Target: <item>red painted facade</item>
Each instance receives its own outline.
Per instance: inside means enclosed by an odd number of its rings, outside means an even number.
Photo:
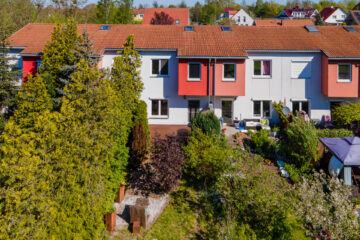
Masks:
[[[360,92],[359,78],[360,60],[347,60],[349,61],[341,60],[328,60],[326,56],[322,55],[322,94],[329,97],[340,97],[353,98],[360,97],[359,90]],[[338,82],[338,64],[342,63],[351,64],[351,82]]]
[[[179,59],[178,76],[178,94],[182,96],[207,96],[210,89],[210,96],[213,96],[213,87],[215,87],[215,91],[215,96],[245,96],[245,60],[222,60],[216,59],[216,65],[214,59],[210,60],[206,59]],[[188,63],[201,63],[201,77],[200,81],[188,81]],[[236,77],[235,81],[223,81],[223,63],[232,63],[236,64]],[[215,67],[215,86],[214,85],[214,65]],[[210,72],[209,69],[209,62],[210,64]]]
[[[27,79],[27,77],[29,74],[36,75],[37,71],[37,61],[41,60],[40,59],[40,57],[28,57],[24,56],[23,59],[23,81],[25,82]]]

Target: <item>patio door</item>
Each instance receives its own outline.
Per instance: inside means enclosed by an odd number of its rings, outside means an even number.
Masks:
[[[221,102],[222,116],[224,120],[224,123],[230,124],[232,123],[233,115],[233,101],[231,100],[222,100]]]
[[[189,117],[189,122],[191,122],[195,115],[199,113],[200,111],[200,101],[198,100],[190,100],[188,101]]]

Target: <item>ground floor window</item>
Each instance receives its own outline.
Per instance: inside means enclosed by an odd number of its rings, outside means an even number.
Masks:
[[[253,101],[253,113],[254,117],[270,117],[270,105],[271,101]]]
[[[168,116],[168,100],[164,99],[153,99],[155,100],[151,100],[151,115],[154,116]]]
[[[192,120],[195,116],[197,114],[200,112],[200,100],[190,100],[188,101],[189,115],[189,122],[193,121]]]
[[[301,111],[305,111],[307,115],[308,114],[309,116],[309,105],[308,101],[293,101],[292,104],[292,111],[295,116],[297,113]]]

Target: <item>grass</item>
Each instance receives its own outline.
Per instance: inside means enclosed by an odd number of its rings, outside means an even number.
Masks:
[[[154,225],[146,232],[143,239],[154,239],[161,240],[166,239],[170,240],[185,239],[189,239],[193,238],[196,233],[198,224],[197,221],[197,213],[193,206],[194,206],[194,202],[192,198],[196,198],[196,194],[191,190],[187,188],[181,186],[177,191],[172,194],[172,198],[169,204],[162,214],[158,219]]]

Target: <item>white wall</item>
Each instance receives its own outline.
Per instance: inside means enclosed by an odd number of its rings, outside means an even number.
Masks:
[[[333,24],[341,24],[345,21],[346,15],[346,14],[342,9],[338,8],[334,13],[325,20],[326,23]],[[335,16],[336,18],[333,17]]]
[[[232,20],[236,22],[237,26],[238,25],[252,26],[254,23],[254,22],[253,18],[242,9],[236,13],[236,14],[231,17]],[[244,22],[244,17],[246,18]]]
[[[310,102],[310,117],[314,119],[320,119],[325,114],[330,114],[330,106],[328,98],[321,94],[321,58],[320,53],[305,54],[303,53],[248,53],[249,57],[246,61],[245,96],[239,96],[234,103],[234,116],[240,119],[253,118],[253,100],[258,100],[283,101],[292,111],[292,100],[306,100]],[[311,76],[307,79],[300,79],[292,78],[291,71],[291,65],[292,61],[308,61],[311,68]],[[253,72],[254,60],[267,60],[271,59],[271,77],[268,78],[264,77],[262,78],[253,76]],[[270,116],[277,119],[277,115],[273,109]]]
[[[321,58],[320,53],[248,53],[249,57],[246,61],[245,96],[223,97],[216,97],[214,102],[215,114],[220,117],[222,115],[221,110],[221,100],[233,100],[233,118],[243,119],[254,118],[253,113],[253,101],[258,100],[283,101],[292,111],[292,101],[296,100],[309,101],[310,117],[314,119],[321,119],[323,115],[330,115],[330,103],[329,99],[321,94]],[[178,96],[178,60],[176,57],[176,52],[140,52],[142,59],[141,76],[144,83],[144,90],[141,97],[148,105],[149,124],[171,124],[184,125],[188,124],[188,100],[200,100],[200,106],[202,110],[208,107],[208,97],[188,97]],[[151,117],[151,99],[168,99],[169,109],[169,115],[167,118]],[[155,77],[151,76],[152,59],[169,59],[169,77]],[[254,60],[267,60],[271,60],[271,76],[261,78],[253,76],[253,64]],[[308,62],[310,66],[310,77],[306,79],[304,78],[292,78],[291,65],[292,61]],[[103,67],[110,67],[112,64],[112,59],[116,56],[116,52],[106,52],[103,58]],[[276,123],[277,120],[277,113],[272,109],[271,116]]]

